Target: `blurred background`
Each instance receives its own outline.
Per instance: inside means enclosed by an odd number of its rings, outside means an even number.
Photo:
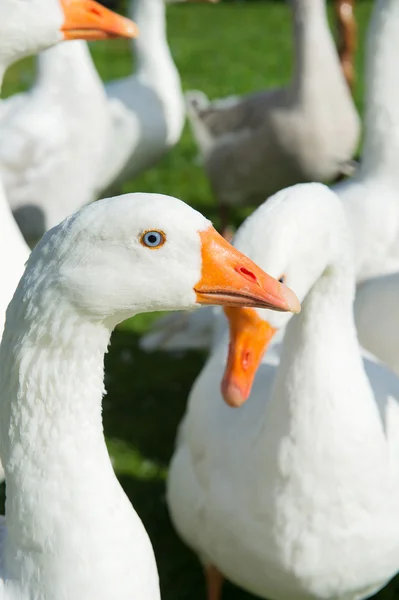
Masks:
[[[205,590],[202,570],[196,558],[177,537],[169,521],[165,500],[165,478],[174,443],[177,426],[183,414],[189,391],[206,358],[205,353],[193,352],[172,355],[164,353],[145,354],[138,349],[138,338],[158,315],[140,315],[121,325],[114,333],[110,350],[106,358],[106,383],[107,395],[104,401],[104,425],[110,451],[118,477],[144,523],[154,546],[160,575],[163,600],[205,600]],[[167,19],[169,46],[181,76],[184,90],[202,89],[211,99],[249,92],[286,83],[290,78],[292,66],[292,28],[290,11],[285,0],[226,0],[216,5],[188,4],[168,4]],[[218,224],[217,208],[204,173],[197,160],[198,152],[187,124],[179,144],[154,167],[124,186],[123,191],[161,192],[179,197],[201,211]],[[104,81],[126,76],[132,72],[134,65],[128,42],[120,40],[92,43],[90,47],[97,68]],[[358,27],[358,45],[354,96],[359,113],[363,114],[364,81],[363,77],[364,39],[373,4],[372,0],[357,0],[355,13]],[[34,81],[34,59],[27,59],[17,64],[7,72],[3,88],[3,98],[29,88]],[[227,584],[223,598],[227,600],[245,600],[253,597]],[[399,597],[399,580],[383,590],[377,597],[386,600]],[[126,0],[109,0],[106,5],[125,15]],[[333,31],[335,27],[332,2],[329,2],[329,14]],[[238,224],[246,213],[238,210],[232,217]]]

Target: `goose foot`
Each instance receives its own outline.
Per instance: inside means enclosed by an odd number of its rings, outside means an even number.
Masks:
[[[230,210],[228,205],[224,204],[220,204],[219,213],[220,220],[221,226],[221,235],[229,242],[231,242],[234,235],[234,230],[229,224]]]
[[[337,16],[339,41],[339,54],[345,78],[351,90],[353,90],[355,76],[354,65],[354,56],[356,48],[357,38],[357,29],[356,22],[353,11],[355,0],[335,0],[335,8]]]
[[[207,594],[207,600],[221,600],[222,594],[222,590],[224,579],[223,575],[213,565],[209,565],[205,567],[205,571]]]

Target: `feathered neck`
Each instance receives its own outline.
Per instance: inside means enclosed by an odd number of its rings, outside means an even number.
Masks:
[[[93,62],[87,43],[79,40],[60,43],[40,53],[37,59],[37,65],[38,73],[36,86],[45,87],[49,89],[49,91],[62,89],[63,94],[69,91],[68,96],[75,95],[83,97],[84,101],[90,101],[83,92],[92,84],[102,90],[102,84]]]
[[[130,18],[137,23],[140,33],[139,37],[132,42],[136,58],[137,72],[144,74],[157,74],[163,78],[173,78],[181,81],[172,57],[167,40],[165,3],[164,0],[131,0],[130,11]]]
[[[309,94],[313,97],[319,93],[325,93],[325,86],[332,89],[337,88],[350,97],[350,93],[343,75],[334,41],[328,23],[325,0],[291,0],[293,16],[294,36],[294,75],[292,81],[292,88],[298,96],[306,98]],[[324,74],[323,85],[320,84],[320,73]]]
[[[1,457],[5,467],[7,490],[6,512],[7,522],[7,541],[5,547],[5,564],[7,575],[26,585],[30,597],[60,598],[60,589],[69,597],[104,600],[116,594],[123,600],[136,596],[136,587],[151,585],[156,592],[157,580],[151,546],[140,521],[115,477],[105,443],[102,424],[103,360],[110,338],[111,328],[82,314],[67,301],[62,290],[62,276],[52,265],[51,248],[44,245],[40,257],[31,258],[7,312],[6,326],[0,349],[0,428]],[[142,569],[141,562],[151,569],[151,576]],[[138,555],[136,546],[138,541],[143,554]]]

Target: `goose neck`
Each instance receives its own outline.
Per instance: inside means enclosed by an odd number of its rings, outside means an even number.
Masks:
[[[329,27],[325,0],[292,0],[292,7],[294,34],[294,65],[293,88],[300,97],[309,90],[314,96],[320,87],[320,72],[322,68],[325,75],[322,86],[327,85],[333,89],[337,85],[340,89],[346,85],[342,74],[336,49]]]
[[[91,80],[100,87],[100,79],[93,63],[87,43],[79,40],[58,44],[40,53],[37,59],[37,86],[58,90],[60,85],[64,93],[70,87],[74,94],[82,90],[86,90]]]
[[[43,277],[25,273],[8,310],[4,335],[0,348],[1,438],[1,456],[5,466],[7,489],[6,513],[7,519],[6,568],[10,576],[20,581],[28,580],[30,590],[47,585],[59,589],[86,589],[90,590],[85,597],[95,597],[85,570],[71,573],[68,565],[77,563],[69,557],[78,556],[83,565],[91,564],[94,557],[104,568],[104,589],[97,597],[111,597],[109,587],[126,568],[132,557],[124,559],[117,565],[109,558],[122,547],[127,553],[136,536],[133,520],[138,519],[115,477],[104,440],[101,409],[103,390],[103,360],[110,337],[110,329],[102,323],[88,320],[65,301]]]
[[[165,4],[164,0],[133,0],[130,9],[130,17],[137,23],[140,34],[132,43],[135,54],[137,71],[140,73],[161,73],[169,76],[172,75],[178,78],[178,73],[169,48],[167,36]]]
[[[348,426],[348,410],[354,411],[361,407],[369,395],[372,410],[372,401],[364,373],[353,315],[354,277],[343,264],[329,264],[303,301],[301,313],[290,321],[286,329],[280,361],[269,405],[267,411],[265,425],[267,429],[274,428],[277,443],[291,432],[297,437],[296,442],[301,444],[305,448],[307,444],[303,418],[305,414],[311,427],[318,429],[328,445],[328,437],[341,421]],[[348,397],[351,397],[351,406],[348,408]]]

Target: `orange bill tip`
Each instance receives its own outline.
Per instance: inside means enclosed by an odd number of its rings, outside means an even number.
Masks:
[[[254,308],[224,308],[229,324],[230,340],[227,364],[221,386],[222,395],[226,403],[233,407],[240,407],[249,397],[255,377],[263,356],[276,330],[267,322],[261,319]]]

